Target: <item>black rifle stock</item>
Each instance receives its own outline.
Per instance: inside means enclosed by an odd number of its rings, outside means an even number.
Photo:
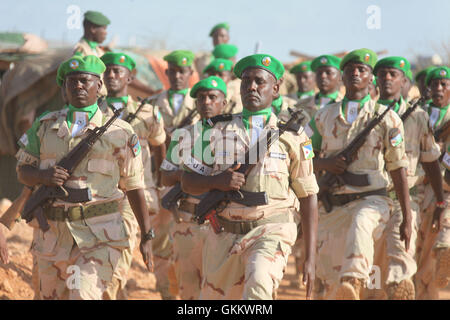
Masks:
[[[244,191],[230,191],[226,192],[215,189],[206,193],[204,197],[197,206],[194,219],[198,224],[202,224],[207,219],[216,233],[221,232],[221,228],[217,218],[216,214],[224,210],[230,201],[245,203],[250,206],[247,201],[243,201],[245,196],[244,194],[254,194],[254,199],[250,202],[255,203],[259,201],[258,205],[267,204],[267,196],[265,192],[249,193],[244,193]],[[245,162],[235,171],[242,173],[246,176],[256,165],[260,160],[260,156],[265,154],[270,148],[272,144],[278,140],[280,136],[294,124],[304,119],[299,117],[302,113],[302,109],[292,113],[290,119],[285,124],[280,126],[274,135],[271,130],[256,143],[248,149],[244,156]],[[249,160],[251,155],[256,155],[256,162],[251,164]],[[258,152],[258,148],[264,148],[263,152]],[[232,167],[237,165],[239,161],[235,161]]]
[[[51,203],[57,198],[64,201],[76,203],[81,202],[85,202],[91,200],[90,190],[88,188],[84,189],[72,189],[65,187],[53,187],[41,185],[30,197],[25,204],[22,214],[22,218],[28,223],[35,217],[39,224],[39,226],[45,233],[50,227],[43,211],[44,206]],[[94,144],[106,131],[109,127],[120,115],[120,110],[115,110],[113,116],[102,126],[90,131],[86,137],[82,140],[66,155],[55,165],[65,168],[68,172],[70,176],[79,164],[86,156],[92,148]],[[73,193],[76,197],[71,197]]]
[[[343,184],[348,184],[356,186],[367,186],[369,183],[367,174],[354,174],[346,171],[342,174],[338,175],[327,171],[327,172],[318,179],[319,190],[318,198],[322,203],[326,211],[329,212],[332,210],[332,205],[329,196],[329,190],[338,183]],[[395,105],[396,101],[389,105],[385,111],[380,116],[376,112],[374,118],[369,123],[350,143],[346,148],[337,154],[337,157],[343,157],[348,165],[353,162],[355,155],[365,142],[367,137],[373,128],[377,126],[388,112]]]
[[[136,118],[138,113],[140,112],[144,105],[150,101],[153,97],[149,97],[143,100],[138,97],[139,101],[140,99],[140,104],[136,112],[128,114],[128,116],[123,120],[125,121],[129,123],[130,123]]]

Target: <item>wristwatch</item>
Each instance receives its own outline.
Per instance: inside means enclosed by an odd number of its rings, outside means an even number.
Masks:
[[[447,201],[443,200],[445,201],[437,202],[436,203],[436,207],[443,209],[446,209],[448,205]]]
[[[153,229],[154,228],[150,228],[150,229],[147,233],[143,235],[142,239],[145,241],[151,240],[155,238],[155,233]]]

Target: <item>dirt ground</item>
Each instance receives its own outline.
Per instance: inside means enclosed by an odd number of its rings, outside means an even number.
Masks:
[[[0,300],[28,300],[33,299],[34,293],[31,284],[31,277],[32,259],[29,249],[32,237],[32,229],[22,222],[14,227],[13,231],[5,233],[8,239],[8,244],[10,259],[9,263],[5,265],[0,262]],[[132,300],[138,300],[142,299],[157,300],[161,299],[160,295],[155,289],[155,278],[153,274],[148,272],[143,263],[138,248],[134,253],[134,260],[129,275],[129,279],[127,286],[128,298]],[[297,288],[293,283],[295,281],[294,260],[291,255],[288,264],[288,268],[278,291],[278,299],[283,300],[305,299],[305,290]],[[450,300],[450,285],[440,292],[440,298]],[[8,230],[3,227],[3,231]]]

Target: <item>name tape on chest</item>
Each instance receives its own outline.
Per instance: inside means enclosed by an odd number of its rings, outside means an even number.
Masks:
[[[304,156],[306,160],[309,160],[313,158],[314,156],[314,154],[312,145],[312,141],[310,140],[307,141],[301,144],[301,148]]]
[[[285,160],[287,157],[285,153],[271,152],[269,152],[269,156],[270,158],[274,158],[278,159]]]
[[[160,167],[162,170],[169,171],[174,171],[178,170],[178,167],[166,159],[164,159]]]

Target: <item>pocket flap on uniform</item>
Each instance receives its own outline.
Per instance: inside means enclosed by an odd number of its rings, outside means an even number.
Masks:
[[[109,160],[103,159],[90,159],[88,162],[88,171],[91,172],[96,172],[101,173],[107,175],[112,175],[114,166],[113,162]]]

